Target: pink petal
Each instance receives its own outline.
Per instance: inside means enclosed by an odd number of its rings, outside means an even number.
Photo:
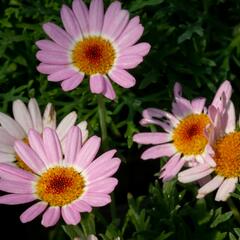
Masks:
[[[0,123],[3,129],[4,129],[12,136],[18,139],[23,139],[26,135],[26,134],[21,126],[13,119],[7,115],[5,114],[0,112]],[[1,130],[2,133],[5,131]]]
[[[45,202],[38,202],[36,203],[30,207],[25,211],[21,214],[20,219],[22,223],[26,223],[31,221],[41,214],[47,207],[48,204]]]
[[[70,67],[66,67],[68,68],[64,68],[60,70],[49,75],[48,78],[49,81],[56,82],[64,80],[69,78],[76,74],[76,71]]]
[[[57,128],[56,130],[59,140],[62,141],[65,137],[72,126],[76,123],[77,118],[77,114],[74,110],[73,112],[71,112],[62,119],[60,123],[59,123]]]
[[[74,163],[74,162],[81,147],[81,141],[82,143],[81,136],[81,132],[79,128],[77,127],[72,127],[69,131],[67,135],[66,144],[66,149],[65,158],[68,163]]]
[[[203,110],[205,105],[206,99],[204,98],[195,98],[197,99],[193,99],[191,103],[192,104],[192,108],[194,112],[194,113],[198,114],[202,113]]]
[[[185,162],[183,159],[180,159],[180,161],[178,161],[176,165],[171,169],[166,169],[163,177],[163,181],[169,181],[173,179],[178,173],[182,168]]]
[[[228,133],[235,131],[236,127],[236,117],[235,108],[232,102],[231,101],[228,109],[227,112],[227,123],[226,127],[225,132]]]
[[[43,132],[43,142],[45,151],[48,158],[48,160],[49,164],[53,164],[54,165],[59,163],[62,159],[62,155],[60,142],[57,135],[56,131],[50,128],[45,128]]]
[[[181,97],[177,98],[175,98],[176,102],[173,102],[172,105],[172,111],[176,117],[180,118],[180,119],[187,116],[188,115],[192,114],[193,112],[192,106],[190,102],[186,99]]]
[[[28,203],[34,201],[36,198],[37,197],[32,194],[9,194],[1,196],[0,197],[0,204],[14,205]]]
[[[78,167],[82,170],[84,169],[92,162],[96,155],[100,147],[101,140],[99,137],[95,136],[92,137],[86,141],[82,147],[76,159],[75,164]]]
[[[41,223],[43,226],[48,227],[52,226],[56,224],[60,218],[60,207],[49,207],[45,212],[43,215]]]
[[[97,34],[101,33],[103,23],[104,11],[103,1],[101,0],[92,0],[90,4],[89,13],[89,25],[90,33]]]
[[[202,198],[204,197],[209,193],[213,191],[219,187],[222,183],[224,181],[224,177],[220,176],[216,175],[218,176],[216,176],[206,184],[201,187],[198,191],[197,199],[198,198]]]
[[[37,70],[41,73],[46,74],[51,74],[64,69],[68,67],[68,65],[53,65],[42,63],[41,63],[37,66]]]
[[[89,204],[94,207],[99,207],[104,206],[111,202],[111,199],[109,195],[102,193],[86,193],[82,198],[82,200],[86,201]]]
[[[114,100],[116,98],[116,94],[114,90],[110,81],[107,76],[104,76],[105,82],[105,88],[103,92],[102,93],[104,96],[111,100]]]
[[[131,55],[137,55],[144,56],[148,54],[150,50],[151,46],[149,43],[148,43],[142,42],[144,43],[139,43],[137,44],[124,49],[120,52],[120,56]]]
[[[97,175],[98,176],[101,177],[101,171],[99,175],[99,170],[103,171],[104,172],[110,172],[115,169],[120,165],[120,163],[117,159],[117,161],[113,161],[113,157],[116,152],[116,150],[110,150],[101,155],[90,164],[85,171],[87,176],[90,181],[96,180]],[[115,173],[114,171],[113,175]],[[110,176],[109,174],[108,178]]]
[[[216,195],[215,200],[218,201],[225,201],[229,198],[231,193],[234,192],[234,191],[236,187],[237,181],[238,183],[238,178],[236,177],[232,177],[234,178],[229,178],[225,179],[221,186],[219,188]]]
[[[174,86],[174,98],[178,98],[182,96],[182,87],[180,83],[178,82],[176,82]]]
[[[87,191],[90,192],[98,192],[108,194],[112,192],[116,186],[118,182],[119,181],[115,178],[107,178],[94,182],[95,183],[90,183],[87,187]]]
[[[13,147],[13,145],[5,144],[0,143],[0,153],[6,153],[10,154],[15,155],[15,151]]]
[[[119,1],[115,1],[111,3],[107,9],[104,17],[104,21],[102,31],[102,33],[107,34],[108,34],[109,31],[111,27],[114,20],[115,18],[116,20],[116,16],[118,16],[120,12],[121,8],[121,3]]]
[[[30,130],[29,135],[29,143],[31,147],[37,154],[44,163],[46,167],[47,166],[49,165],[48,160],[44,147],[42,136],[37,132],[33,130]]]
[[[171,157],[161,169],[161,173],[162,171],[164,176],[165,174],[166,173],[170,170],[171,171],[177,164],[178,163],[181,156],[181,154],[179,153],[177,153]],[[162,176],[163,175],[159,176],[162,177]],[[164,173],[163,171],[164,169]]]
[[[81,28],[83,34],[87,34],[89,31],[89,26],[88,22],[89,20],[89,16],[87,7],[83,1],[81,0],[74,0],[72,4],[72,8],[76,18]]]
[[[143,58],[139,55],[126,55],[118,57],[116,64],[116,68],[117,67],[121,69],[130,69],[134,68],[138,65],[143,61]]]
[[[197,174],[188,175],[184,175],[186,176],[181,175],[181,172],[178,176],[178,180],[183,183],[187,183],[195,181],[207,176],[208,175],[210,174],[215,170],[213,169],[210,168],[210,169],[196,173]]]
[[[90,88],[92,93],[95,93],[99,94],[103,92],[105,88],[105,81],[103,76],[101,75],[93,75],[95,76],[91,76],[90,79]]]
[[[57,65],[69,64],[70,63],[69,58],[67,54],[67,50],[66,52],[46,51],[41,50],[37,52],[36,57],[38,60],[44,63],[52,64]]]
[[[0,166],[0,172],[1,178],[11,180],[13,180],[14,176],[15,178],[18,177],[20,179],[30,181],[35,181],[36,177],[33,174],[18,167],[13,166],[9,164],[3,163],[1,163]]]
[[[171,141],[171,135],[167,133],[157,132],[147,132],[143,133],[139,133],[134,135],[132,140],[140,144],[156,144],[165,143]]]
[[[72,42],[72,39],[70,35],[61,28],[56,25],[57,24],[51,23],[50,22],[43,25],[43,28],[47,35],[58,44],[63,47],[67,49],[69,48]]]
[[[174,147],[172,143],[168,143],[170,144],[165,144],[159,145],[149,148],[145,151],[144,152],[141,157],[144,160],[160,158],[161,157],[166,156],[170,157],[171,156],[175,153],[176,153],[176,149]]]
[[[11,163],[15,161],[16,161],[16,159],[15,154],[8,153],[2,152],[0,152],[0,163]]]
[[[223,98],[222,100],[223,95],[225,96],[226,100],[227,103],[229,101],[232,94],[232,87],[229,81],[225,80],[227,81],[224,81],[218,89],[213,100],[211,104],[212,105],[216,108],[220,108],[218,107],[221,106],[222,102]]]
[[[81,200],[82,199],[79,199],[77,200],[72,203],[71,204],[72,208],[76,211],[81,212],[90,212],[92,211],[92,207],[87,203],[86,202]]]
[[[175,126],[176,127],[179,123],[179,121],[175,116],[168,112],[155,108],[148,108],[143,111],[143,117],[147,119],[152,119],[156,118],[159,119],[163,119],[163,122],[166,123],[171,126]]]
[[[14,193],[27,194],[35,192],[35,190],[32,185],[32,182],[26,180],[21,181],[20,182],[18,178],[18,181],[5,180],[1,179],[0,182],[0,190],[3,191],[10,193]]]
[[[159,126],[165,131],[168,133],[171,133],[173,129],[173,127],[169,122],[165,122],[158,120],[154,120],[156,119],[149,117],[151,118],[146,117],[148,118],[143,118],[140,122],[140,123],[142,126],[146,126],[150,124],[153,124]]]
[[[31,168],[34,172],[39,174],[45,167],[45,166],[43,162],[35,152],[26,144],[21,141],[16,141],[14,147],[14,148],[16,152],[24,162],[26,164]]]
[[[79,223],[81,219],[80,214],[79,212],[74,210],[71,205],[66,205],[68,206],[63,206],[61,209],[61,213],[64,220],[67,224],[75,225]]]
[[[190,168],[181,172],[180,174],[179,172],[179,177],[190,176],[198,173],[203,172],[211,168],[210,167],[208,164],[198,164],[196,167]]]
[[[28,104],[28,109],[30,114],[31,120],[32,118],[33,127],[36,131],[37,130],[40,134],[42,131],[43,126],[41,113],[37,102],[35,98],[31,98]]]
[[[107,35],[107,36],[111,37],[112,40],[114,40],[122,33],[126,26],[129,20],[129,15],[128,11],[124,10],[121,10],[120,12],[116,14],[114,18],[108,23],[109,27],[109,28],[102,31],[102,33]]]
[[[43,128],[49,127],[55,129],[56,127],[56,112],[52,104],[50,103],[48,103],[45,109],[43,116]]]
[[[141,29],[141,25],[139,24],[140,20],[139,16],[135,16],[137,17],[132,18],[129,22],[124,30],[116,40],[116,41],[118,44],[118,46],[120,42],[128,42],[125,40],[129,39],[129,37],[134,31],[134,30],[138,28],[139,31],[139,26]],[[131,44],[127,44],[126,46],[122,46],[122,49],[132,45],[135,43]]]
[[[65,5],[63,5],[61,9],[61,17],[64,27],[69,34],[74,38],[78,38],[82,36],[80,26],[74,14],[70,8]]]
[[[11,135],[2,127],[0,127],[0,143],[3,144],[13,146],[15,141],[15,138]]]
[[[70,78],[69,78],[65,80],[61,83],[61,86],[64,91],[70,91],[74,89],[80,85],[84,78],[84,74],[83,74],[79,72],[77,73]]]
[[[139,24],[133,28],[129,29],[126,28],[120,36],[116,41],[119,48],[121,49],[126,48],[132,45],[133,45],[139,40],[143,33],[144,29],[142,25],[140,24]],[[129,23],[130,24],[131,20]]]
[[[88,136],[87,123],[86,121],[83,121],[78,124],[77,125],[80,129],[81,130],[82,142],[83,143],[87,140]]]
[[[93,182],[101,180],[105,178],[107,178],[115,174],[118,169],[121,162],[122,161],[118,158],[113,158],[109,160],[103,159],[100,161],[94,161],[84,172],[84,174],[86,174],[89,184],[93,183]]]
[[[28,133],[29,129],[33,128],[33,123],[29,112],[25,104],[20,100],[15,100],[13,103],[13,114],[16,121],[22,126],[26,133]]]
[[[136,79],[130,74],[126,71],[122,69],[114,68],[116,69],[112,70],[109,74],[109,77],[116,83],[122,87],[124,88],[128,88],[133,87],[136,83]]]
[[[49,51],[60,52],[66,52],[66,49],[61,46],[50,40],[40,40],[35,43],[41,50]]]

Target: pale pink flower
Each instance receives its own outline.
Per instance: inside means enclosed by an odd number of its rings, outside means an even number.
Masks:
[[[197,98],[190,101],[182,97],[182,89],[180,84],[176,83],[174,87],[174,100],[172,104],[172,113],[167,112],[156,108],[149,108],[143,111],[143,118],[140,123],[144,126],[150,124],[154,124],[161,127],[165,132],[147,132],[135,134],[133,138],[134,141],[140,144],[151,144],[156,145],[144,151],[141,157],[143,160],[154,159],[162,157],[168,157],[170,158],[160,171],[160,177],[165,181],[170,180],[177,175],[184,165],[193,166],[206,162],[212,166],[216,165],[208,151],[209,146],[206,134],[207,128],[212,124],[206,107],[205,106],[205,98]],[[218,111],[223,111],[224,105],[229,101],[232,91],[231,84],[227,81],[225,81],[218,90],[211,105],[212,113],[214,105]]]
[[[136,43],[142,35],[144,29],[141,24],[138,16],[130,19],[128,10],[122,10],[120,1],[113,1],[104,14],[104,6],[102,0],[91,0],[89,10],[82,0],[74,0],[72,4],[72,9],[63,4],[61,11],[61,18],[64,26],[64,30],[53,23],[47,23],[42,26],[44,30],[51,40],[42,40],[35,42],[40,49],[37,53],[36,57],[41,63],[37,68],[39,72],[43,73],[48,75],[48,80],[54,82],[61,82],[62,90],[67,91],[75,89],[83,80],[85,75],[90,76],[90,88],[92,93],[101,94],[110,99],[115,99],[116,95],[111,83],[110,79],[123,88],[129,88],[134,86],[136,82],[135,78],[125,70],[134,68],[143,61],[143,57],[148,54],[151,46],[147,43]]]
[[[14,119],[0,111],[0,125],[1,123],[0,132],[0,162],[6,162],[13,163],[15,162],[20,163],[20,167],[23,167],[21,159],[17,156],[15,151],[13,147],[15,140],[24,140],[26,143],[28,140],[28,132],[30,129],[34,129],[40,133],[42,133],[43,129],[47,127],[51,128],[56,129],[58,135],[63,147],[67,133],[72,126],[75,125],[77,118],[76,112],[72,112],[65,116],[57,126],[56,119],[56,113],[51,103],[48,103],[42,117],[37,101],[33,98],[29,100],[27,107],[21,100],[14,101],[12,106]],[[78,124],[78,126],[82,131],[82,138],[84,142],[88,137],[87,122],[83,121]]]
[[[181,172],[178,175],[178,180],[181,182],[186,183],[195,181],[207,176],[214,176],[198,190],[197,198],[203,198],[209,193],[217,189],[218,189],[215,199],[217,201],[226,201],[232,192],[234,192],[237,183],[240,176],[240,132],[236,128],[236,118],[234,104],[231,101],[222,115],[214,106],[210,115],[214,123],[211,130],[208,135],[209,141],[209,151],[212,157],[215,162],[215,166],[211,166],[206,163],[189,169]]]
[[[100,145],[101,139],[96,136],[91,137],[83,144],[81,144],[81,131],[78,127],[74,126],[68,131],[66,142],[66,149],[64,155],[61,149],[60,141],[56,130],[49,128],[44,129],[41,136],[36,130],[30,130],[28,135],[29,145],[19,140],[15,142],[15,151],[33,172],[26,171],[17,167],[4,163],[0,163],[0,190],[11,193],[0,197],[0,203],[10,205],[21,204],[35,201],[35,203],[20,215],[20,220],[24,223],[31,221],[43,213],[41,224],[47,227],[52,226],[56,224],[61,216],[66,223],[75,225],[79,223],[81,218],[80,212],[88,212],[92,211],[92,207],[99,207],[104,206],[111,201],[110,194],[114,189],[118,182],[116,178],[110,177],[118,170],[120,163],[120,159],[113,157],[116,151],[112,150],[105,153],[96,158]]]

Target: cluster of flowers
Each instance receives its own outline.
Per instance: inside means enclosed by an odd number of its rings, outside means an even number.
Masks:
[[[30,99],[27,107],[21,100],[16,100],[13,104],[13,111],[14,119],[0,112],[0,190],[10,193],[0,197],[0,204],[18,204],[34,202],[20,217],[22,223],[29,222],[43,213],[42,224],[47,227],[55,225],[61,216],[67,224],[79,224],[81,217],[80,212],[90,212],[92,208],[106,205],[111,201],[110,194],[118,183],[117,179],[113,177],[120,165],[120,159],[114,156],[117,150],[110,150],[97,157],[100,146],[101,139],[96,136],[88,137],[87,125],[85,121],[75,124],[78,116],[75,112],[69,113],[57,126],[56,121],[56,113],[50,102],[42,115],[36,99]],[[235,109],[231,99],[232,89],[229,82],[225,81],[218,90],[211,104],[206,108],[204,98],[194,99],[190,101],[182,97],[181,85],[176,83],[174,89],[174,101],[172,105],[172,114],[152,107],[143,111],[142,125],[155,124],[162,128],[165,132],[137,133],[132,140],[140,144],[157,144],[142,153],[142,159],[152,159],[165,156],[170,158],[160,171],[160,177],[165,181],[170,180],[178,175],[178,181],[185,183],[202,180],[206,183],[199,189],[197,197],[202,198],[208,193],[219,188],[216,196],[217,201],[225,201],[234,190],[240,174],[240,133],[236,129]],[[101,94],[110,99],[115,99],[116,95],[110,79],[121,87],[129,88],[135,85],[136,79],[125,70],[133,68],[143,61],[143,57],[149,52],[151,46],[147,43],[136,43],[143,33],[143,27],[139,22],[139,17],[129,18],[129,13],[121,8],[120,2],[114,1],[107,9],[104,14],[103,0],[91,0],[89,10],[82,0],[73,0],[72,9],[64,5],[61,10],[61,16],[65,31],[53,23],[44,23],[43,28],[51,40],[41,40],[36,43],[40,49],[36,56],[41,62],[38,67],[39,72],[47,74],[49,81],[61,82],[61,86],[64,91],[69,91],[77,87],[87,74],[89,78],[91,92]],[[181,171],[184,166],[189,169]],[[88,238],[95,239],[95,235]]]
[[[200,181],[202,186],[198,191],[197,198],[201,198],[218,188],[215,201],[226,201],[230,194],[234,191],[240,175],[240,133],[237,128],[238,128],[236,120],[235,108],[231,100],[232,88],[229,81],[224,81],[218,90],[211,104],[207,107],[205,106],[206,98],[197,98],[190,101],[182,96],[181,84],[176,83],[174,87],[174,100],[172,104],[172,113],[167,112],[156,108],[148,108],[143,111],[143,118],[140,123],[144,126],[150,124],[154,124],[160,126],[165,132],[138,133],[134,137],[134,141],[141,144],[153,144],[157,145],[146,150],[141,157],[143,160],[154,159],[165,156],[170,158],[160,171],[160,177],[163,181],[167,181],[177,176],[180,182],[185,183]],[[189,168],[181,171],[183,167]]]
[[[9,193],[0,197],[0,204],[20,204],[34,202],[20,217],[23,223],[29,222],[43,213],[42,224],[46,227],[55,225],[61,217],[68,224],[79,224],[81,217],[80,212],[90,212],[92,208],[106,205],[111,201],[110,194],[118,183],[117,179],[111,176],[118,170],[121,160],[114,156],[117,150],[110,150],[97,157],[101,141],[100,137],[94,136],[88,138],[87,123],[84,121],[76,125],[77,115],[74,111],[68,115],[56,126],[56,113],[53,107],[49,102],[42,116],[36,99],[31,99],[27,106],[20,100],[16,100],[13,104],[13,111],[14,119],[3,113],[0,114],[0,190]],[[110,79],[122,87],[129,88],[135,85],[136,81],[134,77],[125,70],[134,68],[143,61],[143,57],[149,52],[151,46],[147,43],[136,43],[143,34],[143,29],[138,16],[130,19],[129,12],[121,8],[121,2],[113,1],[104,13],[103,0],[92,0],[89,9],[82,0],[73,0],[72,9],[64,5],[61,9],[61,17],[64,30],[53,23],[45,23],[42,27],[51,40],[40,40],[35,43],[39,48],[36,57],[41,62],[37,68],[39,72],[48,75],[48,81],[61,82],[61,86],[64,91],[69,91],[74,89],[81,83],[85,76],[89,76],[90,88],[92,93],[102,94],[107,98],[112,100],[116,98],[116,94],[111,83]],[[95,239],[95,236],[90,236],[89,239]]]

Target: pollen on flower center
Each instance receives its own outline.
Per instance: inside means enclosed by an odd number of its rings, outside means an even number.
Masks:
[[[72,61],[73,65],[79,69],[82,72],[88,75],[101,74],[105,74],[109,72],[113,65],[116,57],[116,52],[111,42],[108,40],[98,36],[92,36],[85,38],[76,43],[72,51]]]
[[[213,148],[214,148],[215,154],[214,159],[216,163],[216,167],[215,170],[217,174],[228,178],[231,177],[239,177],[240,175],[240,132],[232,132],[219,139],[216,143]]]
[[[82,175],[73,168],[71,167],[54,167],[49,169],[44,173],[41,176],[36,185],[36,192],[38,196],[41,200],[46,202],[52,206],[63,206],[70,203],[80,197],[84,191],[85,185],[85,181]]]
[[[17,153],[15,157],[16,161],[17,162],[15,162],[18,167],[27,171],[32,172],[33,172],[31,168],[26,164],[25,163],[20,157]],[[25,138],[23,139],[24,143],[29,144],[28,140],[29,139]]]
[[[181,120],[181,121],[174,130],[173,133],[173,143],[179,152],[180,152],[185,155],[196,155],[201,154],[204,150],[207,143],[207,139],[204,135],[204,130],[206,126],[211,122],[206,114],[192,114]]]

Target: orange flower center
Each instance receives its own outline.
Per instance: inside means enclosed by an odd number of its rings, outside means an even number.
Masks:
[[[27,171],[32,172],[33,172],[31,168],[27,165],[25,163],[20,157],[20,156],[16,154],[15,159],[16,157],[16,162],[15,162],[18,167]],[[24,143],[29,144],[28,140],[29,139],[25,138],[23,139]]]
[[[207,143],[207,140],[204,134],[204,130],[206,126],[211,122],[206,114],[191,114],[180,121],[180,122],[174,130],[173,133],[173,143],[179,152],[180,152],[184,155],[197,155],[202,154],[204,150]]]
[[[113,65],[116,57],[116,52],[111,42],[108,40],[98,36],[92,36],[85,38],[76,43],[72,51],[72,59],[73,65],[79,69],[82,72],[88,75],[101,74],[105,74],[109,72]]]
[[[214,159],[216,163],[216,167],[215,170],[217,174],[228,178],[233,177],[239,177],[240,175],[240,132],[233,132],[226,135],[218,140],[217,141],[213,148],[214,148],[215,154]]]
[[[71,167],[54,167],[49,169],[44,173],[41,176],[36,185],[36,192],[40,199],[48,203],[52,206],[63,206],[70,203],[78,198],[83,194],[85,186],[85,181],[82,175],[73,168]]]

